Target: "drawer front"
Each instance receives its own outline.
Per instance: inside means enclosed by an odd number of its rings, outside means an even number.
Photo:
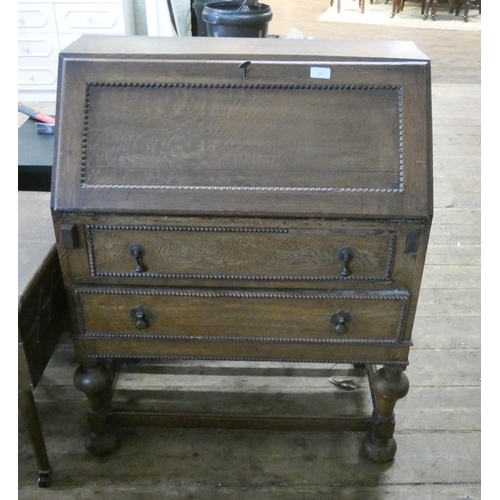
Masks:
[[[326,343],[401,342],[406,316],[409,293],[404,291],[380,292],[344,292],[300,291],[296,292],[200,289],[138,288],[115,289],[102,287],[98,288],[76,288],[74,292],[81,336],[116,338],[127,338],[204,339],[208,341],[233,340],[241,341],[278,342]]]
[[[30,58],[26,58],[19,62],[18,69],[18,86],[20,90],[35,89],[55,89],[57,82],[57,62],[40,61]],[[22,62],[23,67],[20,66]]]
[[[19,33],[32,32],[57,33],[57,29],[53,7],[51,3],[18,3],[18,27]]]
[[[57,57],[59,52],[59,42],[57,34],[40,34],[42,35],[27,34],[18,36],[18,57],[23,59],[28,58],[39,58],[43,60],[57,61]]]
[[[141,225],[86,225],[86,234],[90,274],[94,277],[108,277],[127,278],[131,281],[151,278],[298,282],[309,281],[390,281],[392,275],[397,237],[396,231],[380,229],[341,229],[297,227],[287,227],[279,222],[262,227],[246,227],[242,225],[181,225],[163,226]]]
[[[70,33],[74,32],[83,33],[101,33],[124,34],[125,30],[124,17],[122,5],[118,4],[101,3],[97,4],[71,4],[58,4],[54,5],[59,33]]]

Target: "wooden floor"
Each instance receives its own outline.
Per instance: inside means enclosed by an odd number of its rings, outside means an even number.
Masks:
[[[121,430],[122,446],[115,454],[104,458],[93,457],[84,450],[86,401],[71,385],[75,366],[70,339],[64,338],[35,393],[53,471],[53,485],[47,490],[36,487],[37,468],[21,420],[19,426],[18,499],[150,499],[355,500],[432,500],[479,499],[481,495],[480,300],[480,169],[481,137],[480,102],[480,33],[426,29],[405,30],[388,27],[322,23],[316,20],[329,6],[329,0],[274,0],[271,4],[274,14],[270,32],[285,36],[293,27],[314,38],[397,39],[414,40],[433,62],[433,94],[435,215],[414,332],[414,344],[407,373],[410,381],[410,393],[396,405],[396,439],[399,449],[392,464],[373,464],[359,454],[362,434],[309,431],[246,431],[242,430],[134,428]],[[207,364],[180,362],[154,368],[154,376],[143,377],[141,364],[125,369],[116,389],[117,404],[148,404],[156,409],[164,400],[169,408],[186,409],[197,407],[223,411],[233,408],[240,412],[295,412],[303,414],[324,414],[339,408],[362,414],[371,410],[366,381],[358,378],[359,373],[341,366],[225,363]],[[359,383],[360,389],[345,392],[332,384],[330,379],[348,378]]]

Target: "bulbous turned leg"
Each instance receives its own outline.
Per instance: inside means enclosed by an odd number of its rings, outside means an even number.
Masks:
[[[111,371],[107,365],[102,363],[96,364],[83,364],[76,369],[74,376],[74,384],[77,389],[85,393],[89,402],[89,408],[87,420],[89,428],[89,433],[85,439],[85,445],[88,451],[95,455],[102,456],[106,455],[112,452],[117,448],[119,443],[117,436],[109,431],[107,419],[110,395],[110,389],[113,377]]]
[[[397,400],[404,397],[408,393],[409,387],[409,380],[403,372],[405,366],[398,366],[386,365],[374,373],[370,380],[370,385],[374,399],[373,426],[363,440],[363,449],[367,457],[371,460],[377,462],[386,462],[393,459],[397,448],[396,443],[393,437],[395,425],[394,408]]]

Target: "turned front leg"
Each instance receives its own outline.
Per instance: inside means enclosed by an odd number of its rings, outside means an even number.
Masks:
[[[393,437],[395,425],[394,408],[397,400],[404,397],[408,393],[409,387],[409,380],[403,372],[405,368],[404,366],[398,366],[386,365],[375,372],[370,378],[370,385],[374,401],[373,424],[372,428],[363,441],[363,449],[368,458],[376,462],[386,462],[392,460],[396,452],[397,446]]]
[[[96,455],[102,456],[110,453],[116,449],[118,445],[118,438],[108,430],[108,423],[107,419],[109,408],[110,391],[113,378],[112,372],[106,363],[86,363],[77,368],[74,375],[74,384],[76,388],[86,394],[89,403],[88,420],[89,432],[85,439],[85,445],[88,451]]]

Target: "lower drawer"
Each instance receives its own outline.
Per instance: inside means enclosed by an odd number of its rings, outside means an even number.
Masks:
[[[117,289],[109,287],[75,287],[74,293],[81,336],[107,338],[201,339],[214,342],[230,339],[241,341],[272,342],[294,342],[301,341],[330,343],[401,342],[410,294],[405,291],[297,291],[158,288],[135,287]]]

